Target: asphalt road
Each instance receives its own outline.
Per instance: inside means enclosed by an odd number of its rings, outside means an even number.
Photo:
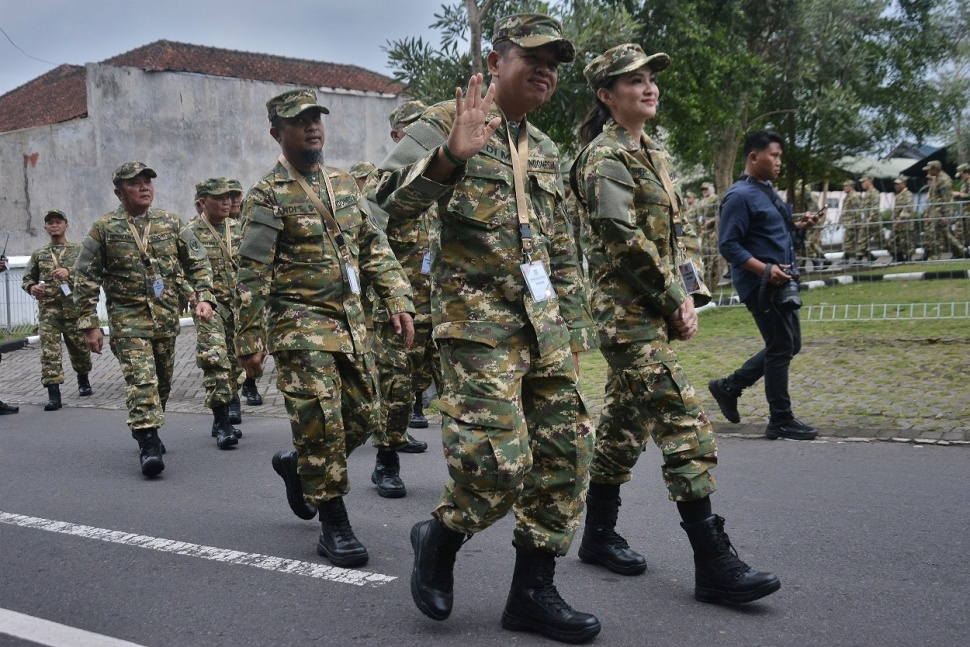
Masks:
[[[445,471],[434,428],[412,432],[433,444],[429,453],[401,456],[408,497],[396,500],[380,499],[369,481],[375,450],[365,445],[350,459],[353,490],[347,499],[354,529],[371,554],[366,574],[331,570],[315,552],[318,523],[298,520],[285,505],[282,483],[269,464],[274,451],[289,447],[289,425],[282,418],[246,417],[239,447],[229,451],[216,450],[205,415],[173,413],[161,433],[168,449],[161,479],[145,480],[138,470],[136,445],[124,427],[124,411],[74,408],[49,413],[28,403],[18,415],[0,417],[0,645],[82,644],[79,638],[33,640],[11,637],[11,612],[28,616],[17,631],[48,635],[78,629],[140,645],[549,645],[542,637],[506,632],[499,623],[514,560],[510,518],[473,538],[458,555],[455,610],[447,622],[430,621],[414,607],[408,587],[412,553],[407,534],[412,524],[427,517],[439,494]],[[912,444],[766,441],[729,438],[721,441],[720,489],[713,499],[741,556],[755,567],[778,573],[783,589],[767,599],[741,607],[710,606],[693,600],[690,547],[662,487],[657,448],[648,448],[633,482],[623,488],[620,530],[648,558],[649,572],[629,579],[580,563],[574,550],[558,562],[557,583],[565,598],[578,609],[596,613],[604,626],[596,645],[965,645],[970,594],[967,501],[970,489],[967,446],[931,447]]]

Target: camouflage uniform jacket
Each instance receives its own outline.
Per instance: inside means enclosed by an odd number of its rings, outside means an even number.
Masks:
[[[952,201],[952,178],[945,171],[940,171],[940,173],[930,181],[927,199],[928,208],[925,213],[925,217],[932,218],[944,218],[950,216],[950,208],[948,204]]]
[[[54,245],[50,243],[36,250],[32,254],[24,271],[22,288],[29,294],[32,287],[43,281],[45,282],[44,298],[38,302],[41,310],[50,313],[59,318],[71,319],[77,317],[77,310],[74,300],[73,292],[75,280],[74,267],[81,250],[81,244],[66,242],[62,245]],[[53,278],[53,272],[61,266],[71,271],[66,283],[73,293],[65,296],[61,288],[61,281]],[[55,255],[58,261],[55,265]]]
[[[914,215],[914,196],[908,188],[905,188],[896,195],[893,211],[893,217],[894,221],[906,221],[912,219]]]
[[[212,293],[212,273],[205,251],[193,233],[176,214],[151,207],[144,217],[131,218],[120,205],[114,212],[104,215],[93,224],[82,244],[82,249],[75,268],[75,301],[79,308],[78,327],[83,330],[100,326],[96,310],[101,285],[106,295],[111,333],[117,337],[163,338],[177,336],[179,329],[179,284],[180,276],[192,286],[200,301],[215,302]],[[132,221],[139,236],[143,236],[146,225],[151,224],[148,246],[151,262],[150,269],[142,257],[128,223]],[[156,272],[165,283],[161,298],[155,298],[152,285]]]
[[[267,351],[308,350],[364,354],[369,349],[361,294],[353,294],[340,252],[322,216],[298,183],[280,163],[253,186],[243,202],[242,219],[246,222],[239,254],[237,289],[239,295],[236,352],[243,356],[263,350],[264,307]],[[319,172],[306,174],[307,183],[319,191],[320,200],[331,209],[324,182],[313,179],[326,171],[334,189],[335,219],[348,246],[360,287],[371,285],[390,313],[414,312],[408,280],[392,252],[384,234],[372,218],[354,179],[346,172],[322,165]]]
[[[540,261],[547,270],[555,295],[537,303],[530,294],[519,265],[524,262],[515,198],[507,122],[503,122],[480,152],[454,173],[447,184],[436,183],[423,175],[455,121],[454,101],[433,105],[415,122],[381,166],[386,173],[375,197],[394,225],[397,220],[417,218],[431,206],[437,204],[437,235],[432,236],[432,315],[435,339],[460,338],[494,347],[526,326],[533,326],[542,356],[568,344],[574,353],[595,347],[592,321],[574,241],[563,207],[564,191],[558,167],[558,147],[543,133],[529,123],[527,134],[529,151],[526,186],[532,234],[531,261]],[[495,106],[488,118],[502,115]]]
[[[411,285],[413,293],[412,298],[415,310],[414,324],[431,324],[431,273],[421,273],[425,255],[431,248],[431,238],[437,234],[436,208],[434,204],[430,209],[422,213],[417,220],[405,220],[399,219],[387,225],[386,232],[387,240],[395,256],[401,264]],[[374,318],[378,321],[385,321],[389,318],[384,308],[377,307]]]
[[[238,222],[231,218],[226,218],[224,222],[218,225],[212,225],[221,238],[226,242],[227,230],[230,242],[229,246],[235,259],[229,261],[222,246],[209,229],[201,214],[192,219],[188,225],[206,251],[212,271],[212,293],[220,307],[234,307],[237,268],[235,264],[238,257],[238,250],[242,239],[241,228]]]
[[[869,223],[878,222],[879,220],[880,193],[874,186],[862,193],[861,205],[864,210],[864,220]]]
[[[864,214],[861,210],[864,206],[863,199],[863,195],[859,192],[854,191],[844,197],[842,208],[842,212],[843,216],[848,216],[849,222],[860,222]]]
[[[666,317],[676,311],[689,297],[677,266],[689,259],[695,261],[699,282],[704,270],[697,252],[696,235],[689,223],[683,220],[683,206],[680,196],[667,194],[658,172],[667,166],[662,150],[647,138],[644,148],[614,121],[610,120],[599,135],[581,152],[573,168],[571,182],[592,226],[593,243],[589,258],[593,288],[593,305],[602,346],[668,338]],[[692,293],[696,306],[710,301],[710,292],[702,282],[699,289]]]

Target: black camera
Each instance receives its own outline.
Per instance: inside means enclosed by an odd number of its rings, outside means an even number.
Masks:
[[[797,273],[793,273],[790,268],[782,268],[783,272],[791,277],[791,280],[774,290],[774,305],[781,313],[789,313],[798,309],[802,306],[802,302],[799,292],[800,290],[798,281],[799,277]]]

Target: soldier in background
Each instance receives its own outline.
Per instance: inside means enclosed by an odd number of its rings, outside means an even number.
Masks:
[[[794,186],[794,195],[789,197],[792,204],[794,213],[818,212],[820,208],[818,192],[813,191],[800,180],[796,180]],[[816,268],[820,268],[825,263],[824,250],[821,244],[822,226],[810,227],[804,238],[804,250],[806,257],[812,259]]]
[[[907,186],[907,178],[902,175],[894,179],[894,190],[896,194],[895,203],[893,209],[892,234],[890,239],[889,250],[895,262],[904,262],[910,259],[914,252],[915,233],[914,222],[915,215],[914,204],[914,198]]]
[[[840,218],[840,222],[843,227],[843,250],[845,263],[858,262],[866,258],[867,252],[866,234],[863,223],[862,196],[855,189],[855,183],[851,178],[844,181],[844,196]]]
[[[368,182],[369,178],[371,178],[376,170],[376,166],[370,162],[363,161],[355,163],[350,169],[349,173],[355,180],[363,195],[368,195],[363,191]]]
[[[238,180],[230,178],[221,178],[228,183],[230,191],[230,205],[229,218],[239,222],[237,229],[241,233],[243,223],[239,221],[244,190],[241,184]],[[244,373],[239,376],[244,378],[241,387],[241,393],[246,399],[247,406],[260,406],[264,403],[262,397],[258,390],[255,378],[247,377]],[[234,348],[230,343],[228,349],[231,360],[234,355]],[[238,424],[231,420],[231,424]],[[233,250],[238,252],[238,247]],[[237,364],[233,359],[233,365]]]
[[[86,331],[86,344],[92,352],[101,354],[104,340],[97,313],[100,288],[104,287],[110,327],[109,346],[117,359],[126,382],[125,397],[129,413],[127,423],[139,445],[141,470],[144,476],[157,476],[165,467],[161,456],[165,449],[158,437],[171,387],[175,358],[175,339],[179,331],[179,269],[198,299],[193,312],[204,322],[212,319],[214,298],[211,293],[211,270],[204,250],[195,236],[176,214],[152,207],[156,172],[141,162],[126,162],[115,171],[112,179],[120,204],[118,208],[95,221],[84,240],[75,270],[75,300],[79,309],[78,328]]]
[[[711,182],[704,182],[701,186],[702,196],[697,205],[697,221],[701,236],[701,247],[704,263],[704,273],[703,280],[706,286],[712,290],[717,286],[726,270],[726,266],[718,250],[719,199],[714,186]]]
[[[11,415],[19,412],[19,407],[5,404],[3,401],[0,401],[0,415]],[[0,275],[8,270],[8,258],[4,255],[0,255]],[[0,362],[2,362],[2,354],[0,354]]]
[[[949,218],[951,212],[950,203],[952,199],[952,178],[942,168],[941,162],[937,160],[931,160],[923,169],[927,174],[929,185],[927,196],[926,208],[922,215],[922,240],[927,259],[932,260],[939,259],[948,242],[947,237]]]
[[[196,363],[203,373],[203,385],[206,391],[204,405],[214,413],[211,433],[220,449],[227,449],[237,444],[242,432],[232,426],[241,422],[240,405],[237,392],[241,371],[234,354],[236,264],[234,257],[238,250],[241,238],[238,222],[229,217],[231,203],[230,186],[224,178],[210,178],[196,186],[204,212],[187,224],[206,251],[212,271],[212,294],[215,300],[215,316],[208,322],[194,316],[197,334],[196,349]]]
[[[422,429],[430,427],[423,410],[423,393],[433,384],[440,385],[440,361],[435,347],[427,362],[419,362],[412,377],[415,386],[413,409],[408,424],[410,428]],[[390,115],[391,128],[390,137],[396,144],[404,137],[406,127],[418,119],[428,107],[423,101],[413,100],[402,103]],[[409,433],[409,444],[402,451],[409,453],[421,453],[427,449],[427,444],[412,438]],[[373,185],[366,187],[365,195],[369,195],[376,186],[377,177],[375,173]],[[428,338],[429,344],[435,345],[433,341]],[[394,246],[394,242],[389,238],[389,242]]]
[[[450,477],[431,519],[417,523],[410,532],[415,555],[410,587],[416,606],[434,620],[445,620],[453,610],[454,560],[467,535],[483,531],[512,511],[516,519],[513,541],[517,558],[502,620],[503,627],[575,642],[589,640],[601,630],[597,617],[573,610],[560,596],[554,584],[556,557],[566,554],[581,518],[593,435],[578,383],[578,353],[595,346],[591,316],[572,236],[563,208],[564,192],[558,166],[559,148],[527,119],[527,114],[547,102],[556,88],[559,65],[576,57],[557,20],[541,14],[521,14],[497,19],[487,63],[492,82],[483,98],[483,76],[476,74],[454,99],[431,107],[410,128],[380,167],[385,172],[375,197],[391,221],[421,218],[430,206],[438,204],[436,236],[432,241],[432,319],[440,350],[444,386],[438,403],[442,414],[442,442]]]
[[[67,347],[71,365],[77,374],[78,390],[81,397],[93,395],[88,375],[92,367],[91,354],[78,327],[78,311],[73,297],[74,267],[82,245],[67,241],[68,218],[61,210],[50,210],[44,217],[44,228],[50,238],[50,243],[33,252],[24,271],[22,288],[38,301],[39,311],[38,331],[41,343],[41,381],[48,391],[49,399],[44,408],[45,412],[56,410],[62,407],[60,386],[64,381],[61,341],[62,336]]]
[[[880,209],[880,193],[874,186],[872,176],[865,175],[860,180],[862,191],[862,221],[864,225],[860,231],[866,248],[863,254],[863,260],[869,260],[869,249],[882,249],[884,245]]]
[[[970,186],[970,164],[964,163],[957,166],[957,173],[960,179],[960,189],[952,192],[953,200],[960,202],[959,209],[955,214],[953,230],[955,238],[965,247],[964,258],[970,258],[970,221]]]
[[[309,88],[282,93],[266,102],[272,137],[279,143],[282,152],[276,165],[250,189],[243,203],[244,233],[239,255],[236,355],[249,377],[258,375],[267,351],[273,353],[278,373],[277,385],[284,398],[296,451],[279,451],[273,458],[273,467],[284,480],[289,506],[300,518],[311,519],[319,510],[321,531],[316,551],[339,567],[356,567],[368,562],[368,552],[354,534],[343,499],[350,489],[346,459],[372,433],[379,403],[361,296],[363,280],[369,281],[390,314],[395,333],[403,335],[407,346],[413,338],[411,291],[405,275],[371,216],[354,179],[347,173],[322,164],[324,137],[321,115],[329,113]]]

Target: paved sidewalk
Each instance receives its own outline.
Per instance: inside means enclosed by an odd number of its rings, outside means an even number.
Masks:
[[[941,445],[970,445],[970,425],[953,428],[950,424],[943,428],[916,417],[902,425],[891,428],[866,428],[857,423],[865,416],[852,416],[846,424],[820,425],[820,437],[851,442],[889,441]],[[61,416],[74,407],[126,410],[124,402],[124,382],[116,361],[106,342],[103,354],[93,356],[91,379],[94,395],[83,399],[77,396],[76,376],[70,368],[66,348],[63,355],[67,379],[61,388],[64,405]],[[0,369],[0,400],[14,405],[25,404],[43,405],[47,400],[47,393],[40,383],[40,345],[33,345],[23,350],[5,354]],[[212,416],[203,405],[202,373],[195,365],[195,327],[190,325],[183,328],[177,339],[175,376],[167,411]],[[242,416],[253,416],[287,418],[283,398],[276,387],[276,371],[273,357],[267,357],[265,373],[257,382],[265,404],[257,407],[247,406],[243,397]],[[764,423],[744,421],[736,426],[716,420],[714,426],[718,436],[758,439],[764,439]],[[715,419],[721,418],[717,408],[704,389],[701,396],[705,406]],[[855,403],[844,401],[849,389],[841,389],[841,406],[868,406],[865,402]],[[14,422],[17,416],[2,416],[0,420],[0,428]],[[761,401],[760,389],[753,389],[752,401]],[[124,427],[125,415],[119,415],[119,426]],[[602,406],[593,406],[593,413],[597,415]],[[825,363],[824,356],[813,360]],[[820,390],[817,398],[827,397]],[[967,403],[963,402],[957,408],[965,407]]]

